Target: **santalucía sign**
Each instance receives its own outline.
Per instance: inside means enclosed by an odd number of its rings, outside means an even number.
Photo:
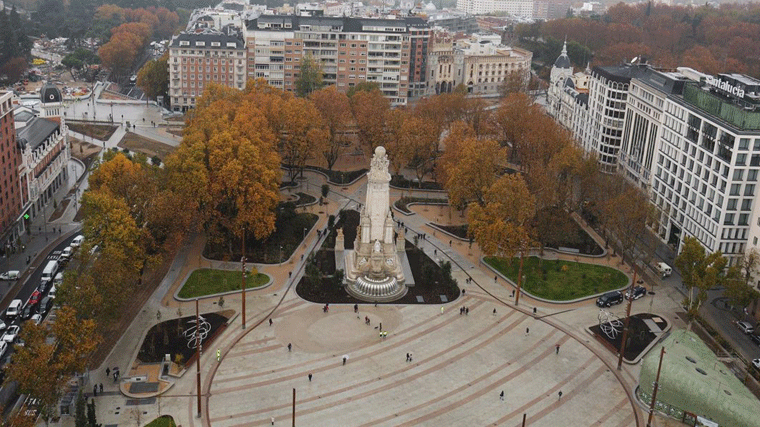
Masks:
[[[712,76],[708,76],[706,82],[710,85],[714,87],[729,93],[730,94],[742,98],[743,98],[745,94],[745,90],[726,82]]]

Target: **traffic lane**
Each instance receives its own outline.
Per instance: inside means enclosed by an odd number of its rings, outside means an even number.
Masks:
[[[717,307],[711,303],[707,303],[702,306],[702,314],[707,316],[712,321],[708,322],[716,329],[718,333],[728,341],[735,350],[748,360],[760,357],[760,348],[751,341],[749,337],[736,326],[733,322],[733,317],[725,310]]]
[[[58,245],[55,246],[48,254],[40,265],[32,273],[14,298],[15,299],[20,299],[25,304],[32,293],[36,290],[40,283],[43,270],[49,261],[58,259],[61,253],[65,247],[69,246],[71,242],[76,235],[75,235],[68,238]],[[7,309],[6,305],[3,310]]]

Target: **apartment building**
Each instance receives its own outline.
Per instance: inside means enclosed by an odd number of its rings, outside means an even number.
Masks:
[[[0,251],[4,253],[11,248],[13,243],[23,230],[16,227],[16,221],[20,218],[22,205],[21,198],[21,190],[19,176],[19,170],[21,163],[21,153],[16,141],[12,98],[14,93],[10,91],[0,93],[0,161],[2,165],[2,177],[0,177],[0,236],[2,236]]]
[[[534,17],[534,0],[457,0],[456,8],[463,12],[474,15],[490,14],[496,12],[504,12],[518,17],[530,19]]]
[[[494,95],[498,94],[505,81],[517,73],[526,83],[529,77],[532,52],[522,49],[501,45],[499,35],[477,35],[454,41],[451,37],[437,36],[429,58],[428,95],[432,95],[452,91],[459,85],[464,84],[470,94],[489,95]]]
[[[379,19],[317,16],[263,15],[246,22],[245,36],[248,58],[248,78],[265,78],[270,85],[289,91],[294,91],[302,60],[308,56],[322,66],[324,84],[336,86],[338,90],[344,92],[363,81],[375,82],[386,97],[395,105],[405,105],[408,98],[423,95],[426,86],[428,46],[431,33],[425,21],[415,17],[400,19]]]
[[[173,111],[184,111],[195,106],[196,98],[203,94],[204,86],[210,83],[216,83],[243,90],[247,81],[245,44],[240,31],[232,26],[227,26],[223,32],[211,29],[200,29],[193,32],[183,32],[173,37],[169,45],[169,93]]]
[[[657,235],[679,251],[685,236],[694,236],[709,252],[721,251],[733,266],[751,247],[760,250],[760,206],[756,203],[760,170],[760,80],[737,74],[709,75],[684,67],[673,70],[656,70],[644,63],[607,67],[596,67],[589,73],[588,102],[584,102],[584,94],[575,89],[569,63],[559,59],[552,71],[552,84],[549,90],[549,112],[562,124],[572,130],[584,150],[598,156],[602,170],[610,172],[617,171],[647,194],[658,212]],[[583,135],[578,123],[585,120],[588,124]]]

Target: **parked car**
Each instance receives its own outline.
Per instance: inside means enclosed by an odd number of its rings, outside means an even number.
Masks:
[[[738,329],[742,330],[745,334],[751,334],[755,331],[754,330],[753,326],[747,322],[741,321],[737,322]]]
[[[619,291],[612,291],[606,293],[602,295],[597,299],[596,303],[598,307],[609,307],[613,305],[619,304],[623,302],[623,294]]]
[[[760,369],[760,358],[757,358],[752,360],[752,365],[757,368]]]
[[[34,314],[30,319],[30,321],[34,322],[37,325],[39,325],[42,321],[43,320],[41,315],[39,314]]]
[[[635,286],[633,290],[633,299],[636,300],[646,295],[647,291],[645,287],[641,286]],[[625,292],[625,299],[627,300],[629,297],[630,290]]]
[[[0,341],[0,358],[3,357],[7,349],[8,345],[6,342],[2,341]]]
[[[6,323],[4,321],[0,320],[0,331],[4,331],[7,327]]]
[[[760,345],[760,335],[753,334],[749,334],[750,339],[756,344]]]
[[[27,306],[33,306],[38,304],[42,298],[42,294],[39,290],[35,290],[30,297],[28,301]]]
[[[70,247],[75,248],[77,248],[82,245],[82,244],[84,240],[84,236],[82,235],[78,235],[71,241],[70,246]]]
[[[12,343],[15,341],[20,329],[21,328],[17,325],[11,325],[2,337],[2,341],[8,343]]]
[[[48,294],[48,297],[53,298],[57,297],[56,296],[57,288],[55,284],[54,284],[50,290]]]
[[[15,270],[11,270],[0,274],[0,280],[17,280],[19,276],[20,272]]]

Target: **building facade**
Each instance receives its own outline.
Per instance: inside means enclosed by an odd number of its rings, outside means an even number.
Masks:
[[[710,252],[721,251],[729,260],[730,265],[736,264],[750,248],[760,250],[760,206],[756,203],[760,170],[760,80],[737,74],[707,75],[691,69],[657,70],[645,64],[627,64],[619,67],[595,67],[589,76],[588,101],[584,106],[582,93],[564,83],[573,81],[564,68],[553,70],[548,110],[562,124],[571,130],[584,150],[599,157],[600,167],[607,172],[617,171],[647,194],[658,213],[656,234],[678,251],[686,236],[693,236]],[[585,118],[590,124],[585,136],[577,124]]]
[[[173,37],[169,45],[169,95],[171,99],[172,108],[176,111],[184,111],[195,106],[196,98],[202,94],[205,86],[211,83],[216,83],[239,89],[244,89],[246,82],[246,52],[241,33],[232,27],[227,27],[224,32],[207,29],[202,29],[195,32],[185,32]]]
[[[23,228],[19,229],[16,223],[21,216],[22,202],[19,172],[22,160],[21,153],[16,140],[12,98],[14,92],[0,92],[0,162],[2,166],[2,176],[0,180],[0,233],[2,237],[0,249],[4,254],[10,250],[17,237],[23,232]]]
[[[377,83],[380,89],[393,105],[405,105],[408,98],[423,95],[426,85],[428,48],[431,32],[425,21],[419,18],[380,19],[338,17],[314,17],[283,15],[263,15],[246,23],[245,35],[248,57],[248,78],[264,78],[270,85],[289,91],[294,91],[302,60],[308,56],[322,66],[324,84],[336,86],[338,90],[344,92],[364,81]]]
[[[534,0],[457,0],[456,8],[463,12],[474,15],[490,14],[496,12],[505,12],[515,16],[530,19],[534,17]]]
[[[474,35],[470,38],[453,41],[450,37],[436,37],[436,44],[433,48],[429,59],[430,63],[428,81],[428,95],[432,95],[452,91],[461,84],[465,86],[469,94],[486,95],[497,95],[506,81],[515,76],[527,83],[530,76],[530,66],[532,58],[532,52],[517,48],[501,45],[499,36]]]
[[[67,129],[62,115],[63,105],[61,92],[54,85],[47,83],[40,90],[40,116],[32,118],[21,127],[17,129],[17,139],[22,159],[19,175],[22,200],[22,217],[27,215],[30,220],[44,214],[46,207],[52,203],[54,193],[65,184],[68,173],[68,164],[71,156],[67,136]]]

